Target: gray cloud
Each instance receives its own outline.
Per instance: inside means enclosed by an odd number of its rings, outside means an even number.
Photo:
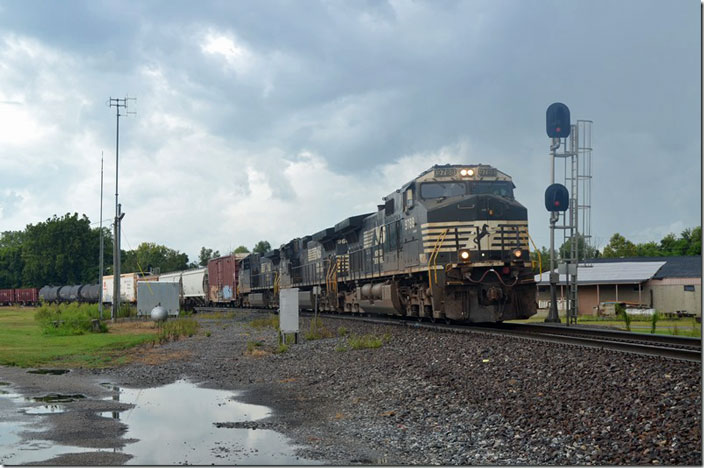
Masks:
[[[424,164],[423,155],[443,155],[429,163],[478,162],[493,164],[514,177],[520,199],[528,206],[534,239],[540,244],[547,244],[547,217],[541,201],[549,176],[548,140],[544,132],[544,111],[552,101],[568,103],[574,118],[594,120],[593,235],[606,240],[612,233],[659,238],[669,226],[692,226],[700,223],[700,70],[698,2],[630,1],[504,1],[438,2],[172,2],[4,2],[0,11],[0,40],[5,41],[6,70],[0,72],[0,112],[22,107],[40,137],[12,143],[10,158],[29,157],[30,169],[5,162],[0,167],[16,174],[8,188],[24,195],[19,206],[32,216],[13,218],[14,228],[54,213],[36,210],[94,210],[94,201],[58,197],[59,185],[47,196],[30,189],[60,179],[85,199],[95,192],[97,156],[101,148],[114,157],[114,111],[104,106],[108,97],[138,96],[135,118],[123,119],[125,209],[147,216],[149,203],[160,207],[162,229],[149,230],[149,218],[139,219],[132,239],[159,241],[158,235],[194,256],[200,244],[222,249],[227,236],[253,236],[236,243],[254,244],[270,222],[282,242],[306,229],[291,218],[287,226],[280,219],[262,217],[253,234],[239,227],[179,233],[185,218],[169,200],[184,203],[186,211],[207,224],[209,217],[233,225],[247,208],[236,204],[247,197],[272,203],[316,200],[300,193],[299,184],[316,184],[316,180],[292,180],[287,168],[310,164],[309,153],[325,164],[318,174],[364,185],[365,194],[348,194],[335,206],[325,206],[329,195],[322,192],[312,211],[332,224],[366,200],[375,201],[392,189],[377,176],[406,158]],[[215,204],[204,195],[215,185],[237,210],[222,218],[224,200]],[[627,207],[628,215],[614,209],[615,200]],[[29,41],[29,49],[6,47]],[[446,148],[466,148],[453,156]],[[265,194],[258,192],[260,183],[270,188]]]

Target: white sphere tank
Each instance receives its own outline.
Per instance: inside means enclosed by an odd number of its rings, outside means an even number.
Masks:
[[[152,320],[159,322],[160,321],[166,321],[168,315],[166,309],[161,306],[155,306],[151,311],[150,315]]]

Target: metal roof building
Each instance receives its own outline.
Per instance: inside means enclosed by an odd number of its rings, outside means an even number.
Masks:
[[[701,316],[701,292],[702,256],[688,257],[647,257],[625,258],[601,258],[589,260],[578,266],[578,290],[579,314],[593,314],[602,312],[602,304],[606,302],[620,302],[633,304],[671,314]],[[545,272],[541,275],[536,275],[535,279],[538,284],[538,302],[541,309],[549,303],[549,273]],[[558,298],[566,296],[565,275],[560,275],[558,286]]]
[[[654,277],[659,270],[667,263],[663,261],[658,262],[629,262],[580,264],[578,267],[578,285],[613,284],[635,284],[647,281]],[[535,278],[540,286],[549,285],[549,272],[543,272],[542,276],[537,274]],[[566,275],[562,274],[559,279],[559,284],[566,284]]]

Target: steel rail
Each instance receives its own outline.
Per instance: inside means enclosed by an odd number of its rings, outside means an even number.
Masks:
[[[688,361],[702,361],[701,339],[667,335],[641,334],[612,330],[607,330],[590,327],[569,327],[554,325],[508,323],[486,324],[451,324],[423,321],[419,321],[415,318],[401,317],[389,318],[381,316],[366,316],[320,312],[320,316],[336,319],[360,321],[369,323],[427,329],[435,331],[458,333],[481,333],[571,345],[602,349]],[[195,310],[210,311],[265,311],[272,313],[273,309],[211,308],[202,307]],[[313,314],[303,311],[302,315]]]

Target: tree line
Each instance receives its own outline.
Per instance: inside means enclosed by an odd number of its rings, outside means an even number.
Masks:
[[[601,251],[587,243],[583,237],[577,237],[578,255],[578,260],[601,258],[653,257],[688,256],[701,255],[702,237],[701,225],[694,228],[687,228],[678,236],[672,233],[666,235],[658,242],[653,241],[642,243],[635,243],[626,239],[623,235],[617,233],[613,234],[608,243]],[[540,252],[540,265],[543,271],[549,271],[550,253],[548,247],[541,247]],[[566,258],[570,255],[571,245],[569,239],[558,248],[555,254],[560,258]],[[538,272],[538,264],[534,270]],[[533,258],[536,262],[539,258]]]
[[[27,225],[24,231],[7,231],[0,234],[0,288],[40,287],[47,285],[85,284],[98,282],[100,227],[93,228],[87,216],[68,213],[61,217],[54,216],[43,222]],[[701,255],[702,232],[700,225],[692,229],[686,229],[678,236],[669,233],[658,242],[633,243],[617,232],[601,252],[588,244],[584,238],[578,238],[579,259],[597,258],[686,256]],[[158,271],[164,273],[206,266],[209,260],[220,256],[220,252],[206,247],[201,248],[197,261],[191,262],[186,254],[156,243],[143,242],[135,250],[121,251],[121,273]],[[104,274],[112,274],[112,234],[109,228],[103,227],[104,247]],[[262,254],[269,252],[272,248],[268,241],[263,240],[256,243],[251,252]],[[543,272],[549,270],[549,251],[545,246],[540,251],[540,263]],[[559,258],[567,258],[571,247],[568,240],[558,250]],[[241,244],[232,253],[250,253],[249,249]],[[540,270],[537,264],[534,270]]]
[[[55,215],[43,222],[27,225],[23,231],[5,231],[0,234],[0,288],[41,287],[47,285],[85,284],[97,283],[99,275],[99,261],[100,227],[92,228],[88,216],[68,213],[61,217]],[[202,247],[197,262],[190,262],[186,254],[157,243],[143,242],[134,250],[121,250],[121,273],[158,271],[164,273],[206,266],[209,260],[221,256],[219,251]],[[109,228],[103,227],[104,256],[103,261],[105,275],[112,275],[113,257],[113,237]],[[260,240],[253,248],[253,252],[265,253],[271,249],[269,242]],[[248,253],[246,246],[239,246],[233,253]]]

